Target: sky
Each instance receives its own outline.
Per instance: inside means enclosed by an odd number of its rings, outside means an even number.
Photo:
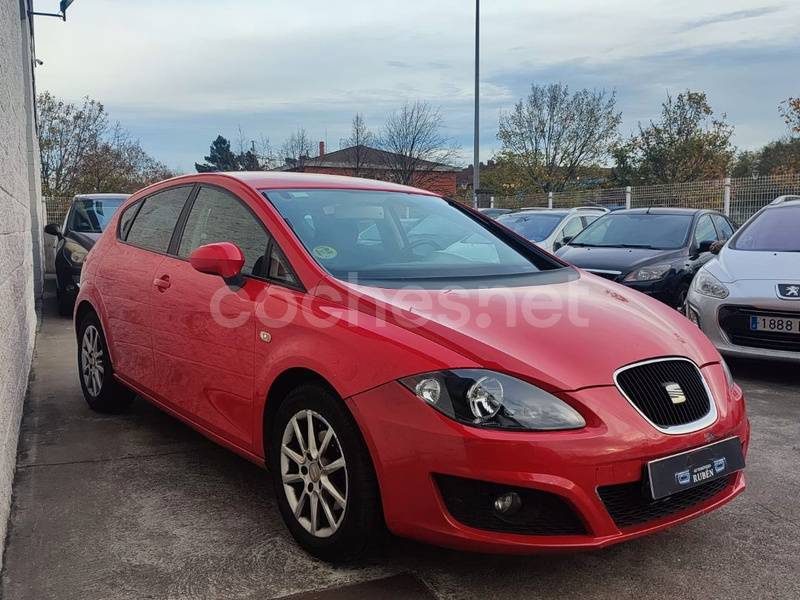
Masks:
[[[179,172],[192,172],[218,134],[235,140],[241,127],[247,140],[268,137],[276,150],[298,126],[333,151],[348,136],[353,115],[359,111],[373,130],[379,130],[388,115],[405,101],[423,100],[442,110],[448,134],[461,145],[463,164],[472,163],[474,79],[474,2],[470,0],[357,0],[286,2],[270,0],[76,0],[69,9],[67,22],[36,16],[37,88],[71,102],[88,95],[104,103],[112,119],[125,125],[151,155]],[[528,94],[531,84],[563,83],[575,90],[586,87],[615,91],[623,115],[622,134],[628,136],[639,123],[658,118],[663,99],[687,89],[705,91],[712,108],[735,126],[734,143],[741,149],[753,149],[788,133],[777,112],[780,101],[800,94],[800,2],[793,0],[484,0],[481,7],[481,161],[501,149],[496,138],[500,114]],[[36,10],[58,12],[58,0],[35,0]]]

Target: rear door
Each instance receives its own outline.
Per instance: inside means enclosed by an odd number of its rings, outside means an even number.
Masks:
[[[193,187],[189,185],[172,188],[156,193],[126,208],[119,221],[117,237],[108,247],[97,267],[95,283],[102,299],[105,311],[105,329],[110,342],[113,363],[116,373],[148,391],[154,391],[154,368],[150,324],[150,303],[155,273],[166,255],[176,224]]]
[[[256,338],[255,305],[269,287],[264,277],[270,236],[258,217],[250,210],[245,200],[220,187],[202,185],[183,218],[182,233],[157,269],[156,278],[164,283],[152,295],[152,329],[156,385],[159,393],[170,406],[207,430],[242,448],[251,450],[253,438],[254,345]],[[221,277],[195,271],[187,259],[198,246],[222,241],[235,243],[245,255],[244,284],[241,288],[229,287]]]

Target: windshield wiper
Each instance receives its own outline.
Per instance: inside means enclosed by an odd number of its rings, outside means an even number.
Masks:
[[[601,246],[597,244],[574,242],[569,242],[566,246],[585,247],[601,247]]]
[[[601,245],[598,247],[619,248],[634,248],[649,249],[653,249],[654,246],[646,244],[609,244],[607,245]]]

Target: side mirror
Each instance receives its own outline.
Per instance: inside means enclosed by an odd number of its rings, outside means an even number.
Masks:
[[[726,242],[724,241],[717,241],[713,243],[712,243],[709,250],[712,254],[717,255],[720,253],[724,246]]]
[[[697,252],[699,254],[710,252],[713,245],[718,242],[706,240],[700,243],[698,247]]]
[[[44,227],[44,232],[48,234],[56,237],[60,239],[63,238],[63,235],[60,228],[58,224],[50,223]]]
[[[240,274],[245,262],[245,258],[239,247],[229,241],[201,246],[192,252],[189,258],[190,263],[194,269],[202,273],[221,276],[229,285],[241,286],[244,282],[244,277]]]
[[[569,244],[574,237],[575,236],[565,236],[562,241],[560,245],[565,246]]]

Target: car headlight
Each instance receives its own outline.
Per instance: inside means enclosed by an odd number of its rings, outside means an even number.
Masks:
[[[723,299],[729,295],[729,291],[725,285],[721,283],[718,279],[706,271],[702,270],[695,276],[693,283],[693,289],[699,294],[714,298]]]
[[[75,242],[67,240],[65,244],[65,254],[73,264],[77,265],[82,264],[88,254],[88,250]]]
[[[586,425],[585,420],[576,410],[547,392],[533,385],[508,375],[487,370],[465,369],[422,374],[401,379],[400,382],[422,400],[449,418],[466,425],[485,428],[530,431],[545,431],[579,429]]]
[[[664,278],[671,269],[673,267],[669,264],[661,264],[657,265],[642,267],[632,272],[625,277],[623,281],[628,282],[641,282],[658,280]]]

